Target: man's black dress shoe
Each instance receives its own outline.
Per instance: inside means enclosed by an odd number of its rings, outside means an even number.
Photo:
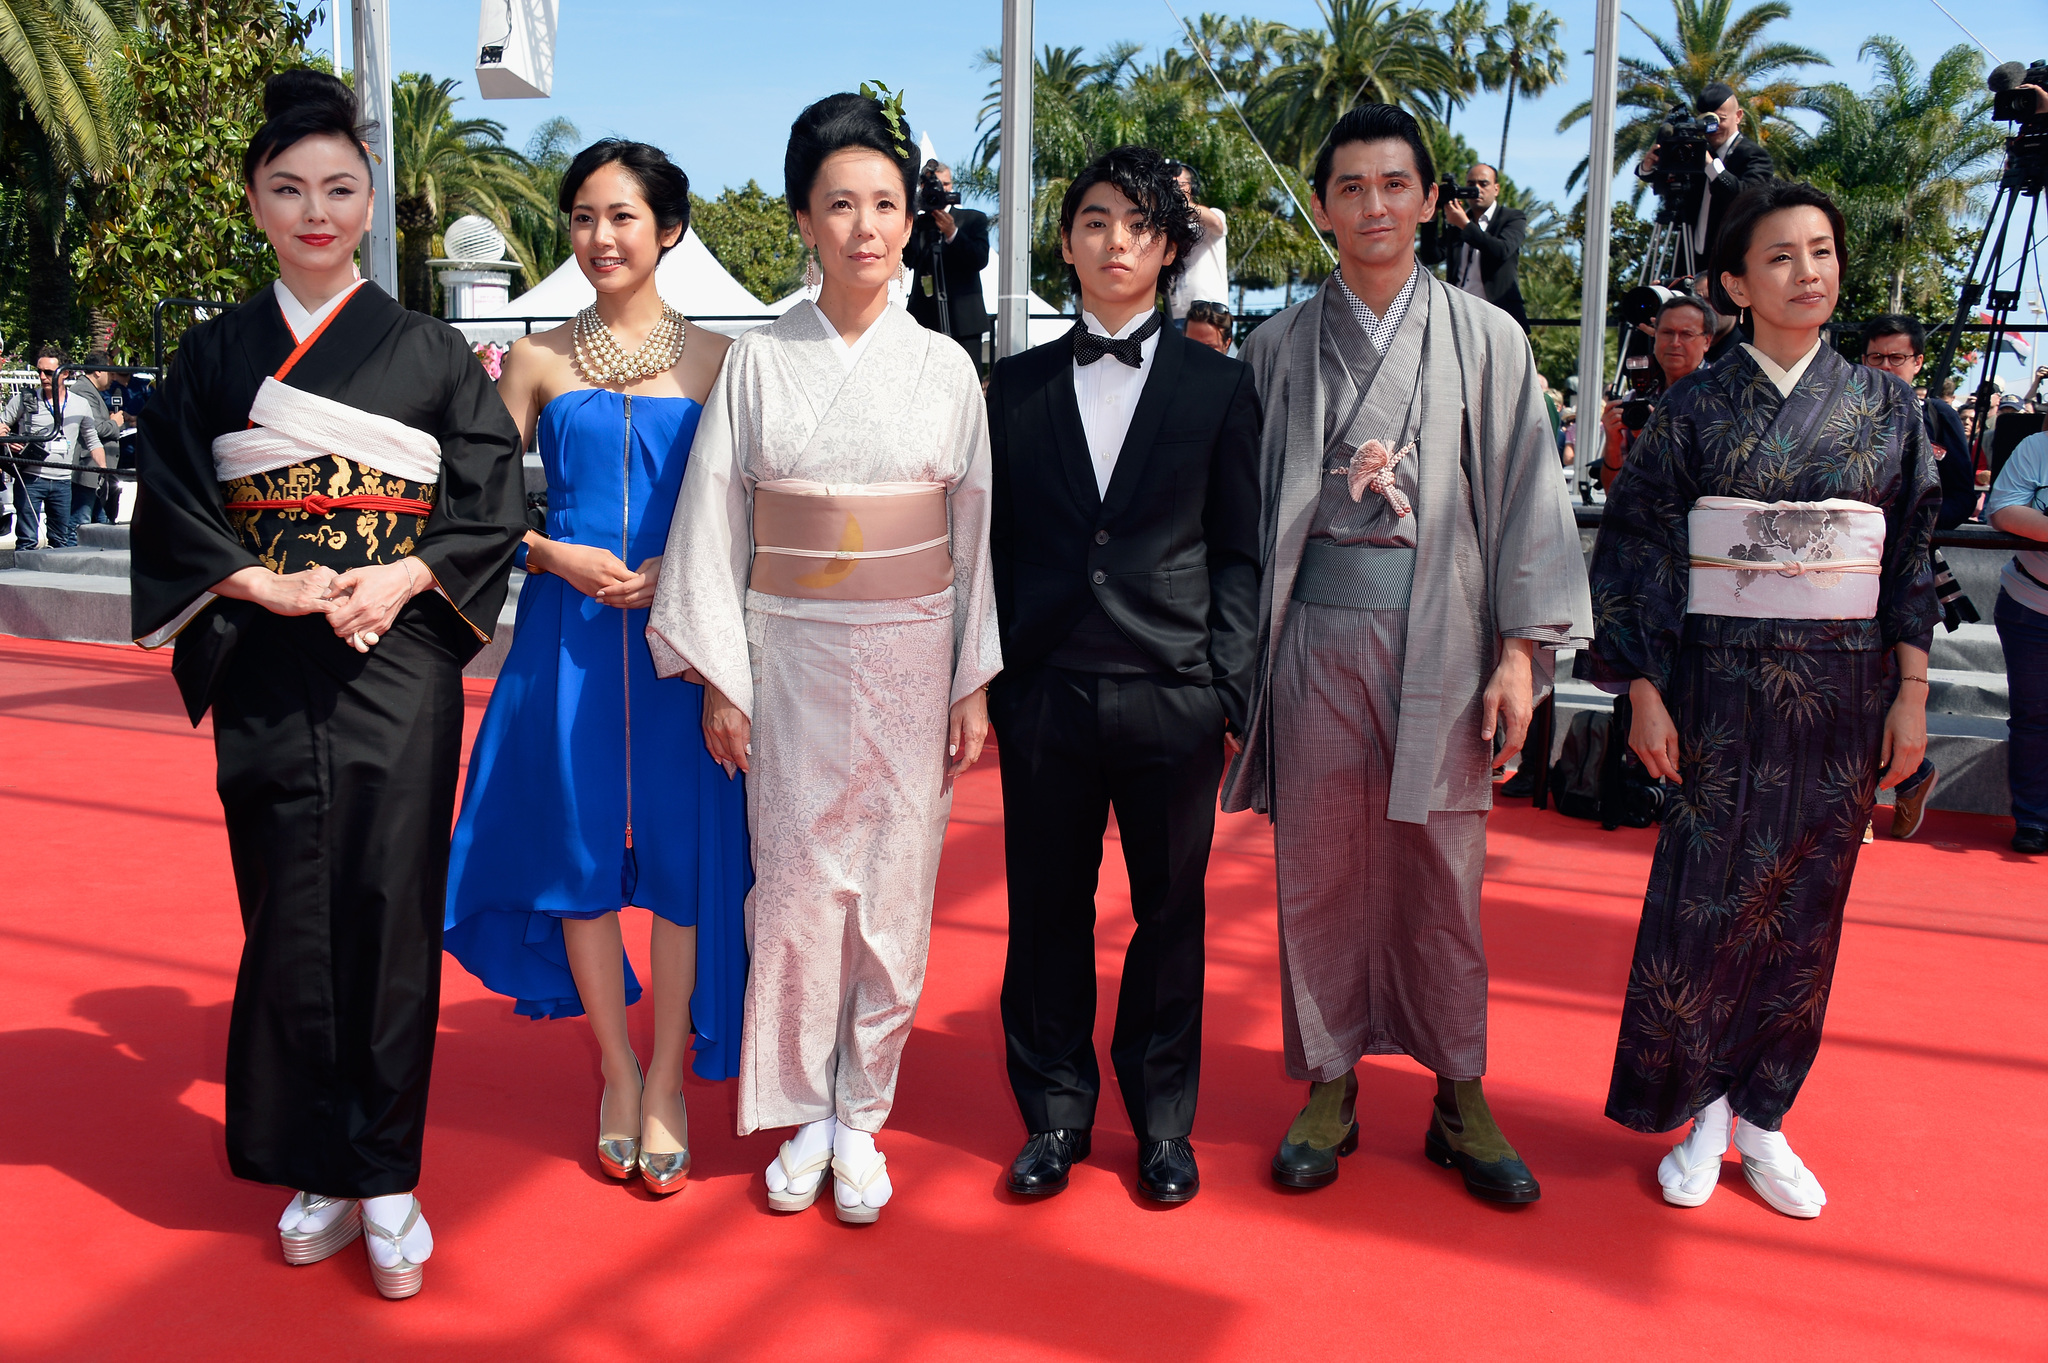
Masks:
[[[1526,1164],[1516,1155],[1484,1162],[1451,1144],[1440,1131],[1438,1123],[1432,1122],[1425,1139],[1425,1154],[1433,1163],[1460,1172],[1468,1192],[1484,1200],[1514,1204],[1531,1203],[1540,1199],[1540,1186]]]
[[[1146,1198],[1165,1203],[1182,1203],[1190,1200],[1199,1192],[1200,1181],[1196,1161],[1188,1138],[1183,1137],[1150,1143],[1141,1148],[1139,1166],[1139,1190]]]
[[[1499,787],[1499,795],[1510,798],[1531,798],[1536,794],[1538,778],[1537,764],[1526,759],[1520,768]]]
[[[1091,1138],[1089,1130],[1056,1129],[1052,1131],[1031,1134],[1009,1170],[1007,1186],[1011,1193],[1026,1196],[1049,1196],[1064,1190],[1068,1183],[1071,1163],[1087,1159],[1090,1152]]]
[[[2040,828],[2023,827],[2017,829],[2011,841],[2011,847],[2016,852],[2029,855],[2039,855],[2048,852],[2048,831]]]

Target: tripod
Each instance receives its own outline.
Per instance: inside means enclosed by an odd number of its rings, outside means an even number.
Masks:
[[[1976,438],[1981,445],[1992,400],[2000,351],[1999,340],[2021,298],[2020,282],[2031,250],[2042,190],[2048,186],[2048,132],[2023,131],[2007,140],[2007,160],[1985,225],[1960,294],[1956,314],[1946,330],[1931,378],[1937,385],[1948,372],[1974,308],[1989,294],[1990,328],[1984,353],[1979,384],[1973,396]],[[2010,263],[2016,287],[2005,291],[1994,286],[2008,267],[2005,255],[2011,221],[2022,198],[2029,206],[2016,254]]]

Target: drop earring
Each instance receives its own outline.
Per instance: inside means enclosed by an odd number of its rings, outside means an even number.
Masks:
[[[806,249],[806,261],[804,279],[804,286],[811,300],[815,301],[821,289],[822,283],[822,271],[820,266],[818,253],[815,247]]]

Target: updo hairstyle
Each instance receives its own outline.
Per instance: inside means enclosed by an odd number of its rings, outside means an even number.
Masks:
[[[689,183],[686,174],[660,149],[646,143],[606,137],[578,152],[563,174],[558,195],[558,207],[564,215],[571,213],[578,193],[589,176],[605,165],[617,165],[634,179],[657,224],[659,238],[678,228],[687,233],[691,215]],[[673,247],[661,247],[663,257]]]
[[[792,125],[784,164],[786,201],[792,212],[809,212],[811,192],[824,161],[836,152],[857,148],[879,152],[898,167],[903,181],[906,211],[914,201],[918,164],[906,130],[900,151],[896,135],[876,98],[843,92],[819,100],[802,111]]]
[[[281,71],[267,80],[263,100],[265,121],[246,147],[242,167],[245,185],[252,185],[261,166],[309,136],[333,135],[340,137],[356,150],[367,170],[371,164],[364,142],[375,125],[363,122],[355,94],[336,76],[306,68]]]

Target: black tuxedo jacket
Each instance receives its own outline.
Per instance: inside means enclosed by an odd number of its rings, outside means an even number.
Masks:
[[[1448,264],[1448,283],[1458,288],[1467,246],[1478,253],[1485,300],[1510,313],[1527,330],[1526,314],[1518,283],[1519,254],[1529,226],[1525,212],[1496,202],[1490,222],[1482,229],[1476,217],[1462,228],[1453,229],[1436,218],[1422,224],[1417,251],[1426,264]]]
[[[1026,673],[1057,649],[1094,603],[1165,673],[1214,686],[1232,730],[1244,732],[1255,649],[1260,569],[1259,405],[1250,367],[1193,342],[1166,325],[1106,492],[1099,496],[1074,387],[1071,334],[996,364],[988,392],[994,490],[991,550],[1006,677]]]
[[[1705,241],[1700,243],[1699,269],[1709,269],[1721,226],[1729,208],[1742,191],[1752,185],[1770,180],[1775,174],[1774,162],[1768,150],[1746,135],[1738,135],[1722,155],[1723,171],[1709,182],[1706,191],[1710,197]],[[1686,221],[1696,220],[1696,210]]]
[[[903,257],[913,273],[907,307],[913,318],[930,329],[939,329],[936,286],[928,297],[925,290],[933,279],[936,265],[943,260],[951,318],[950,334],[957,339],[973,337],[990,329],[979,275],[988,263],[990,251],[988,217],[979,211],[955,206],[951,211],[957,229],[953,240],[946,243],[928,214],[919,214]]]

